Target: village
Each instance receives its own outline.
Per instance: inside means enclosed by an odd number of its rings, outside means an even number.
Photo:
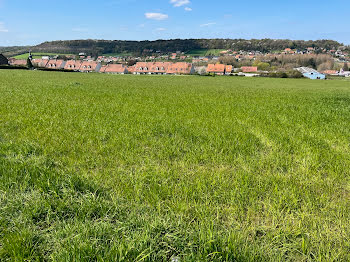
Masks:
[[[231,75],[252,77],[259,76],[264,76],[285,77],[289,75],[295,78],[300,77],[304,77],[312,79],[325,79],[329,76],[350,77],[350,72],[348,66],[350,59],[349,53],[341,48],[337,50],[317,49],[319,48],[310,47],[303,50],[299,50],[288,48],[277,52],[263,53],[259,51],[244,51],[222,50],[204,56],[194,55],[190,55],[180,51],[167,54],[152,50],[143,50],[147,55],[140,57],[103,55],[94,57],[85,53],[80,53],[77,55],[69,55],[43,56],[40,58],[33,58],[30,52],[29,57],[34,68],[39,69],[71,71],[89,73],[126,74],[187,75],[195,74],[202,75]],[[3,58],[2,64],[8,64],[14,67],[26,67],[28,62],[27,59]]]

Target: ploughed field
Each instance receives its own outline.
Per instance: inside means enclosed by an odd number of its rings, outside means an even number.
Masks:
[[[1,70],[0,75],[0,260],[55,261],[317,261],[350,261],[350,84],[345,81],[323,81],[256,78],[182,76],[119,76],[96,74]]]

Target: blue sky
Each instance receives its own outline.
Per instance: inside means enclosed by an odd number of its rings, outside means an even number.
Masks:
[[[181,38],[284,38],[309,40],[322,39],[331,39],[350,44],[350,7],[349,0],[306,0],[285,1],[281,0],[252,0],[248,1],[222,0],[215,1],[210,0],[97,0],[0,0],[0,46],[21,45],[31,45],[53,40],[89,39],[147,40]]]

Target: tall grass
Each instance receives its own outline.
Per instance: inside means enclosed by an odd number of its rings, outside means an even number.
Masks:
[[[23,72],[5,70],[0,73],[0,261],[169,261],[175,257],[183,261],[342,261],[350,260],[350,186],[349,181],[350,159],[349,148],[350,126],[350,88],[347,82],[276,79],[248,79],[231,77],[157,76],[120,76],[28,71]]]

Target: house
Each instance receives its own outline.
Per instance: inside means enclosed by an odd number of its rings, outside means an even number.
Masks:
[[[46,66],[49,61],[50,60],[42,59],[32,59],[32,63],[35,67],[39,67],[42,68],[46,67]]]
[[[79,70],[81,71],[79,72],[87,72],[85,73],[92,72],[99,72],[101,68],[101,63],[93,61],[83,61],[81,65]]]
[[[177,53],[173,53],[172,52],[171,57],[170,59],[175,60],[177,56]]]
[[[105,73],[105,71],[108,65],[102,65],[100,71],[98,72],[102,73]]]
[[[129,67],[127,71],[132,72],[135,74],[190,74],[194,73],[194,68],[192,64],[184,62],[170,63],[172,62],[137,62],[134,67],[135,68]]]
[[[126,74],[128,71],[126,66],[122,64],[109,64],[105,66],[102,66],[100,71],[101,73],[116,74]]]
[[[52,59],[48,61],[45,67],[45,68],[52,69],[64,69],[66,62],[67,61],[55,59]]]
[[[253,66],[243,66],[245,67],[241,67],[242,72],[247,73],[257,72],[258,70],[258,68]]]
[[[168,74],[177,74],[175,75],[184,74],[192,74],[195,72],[193,64],[188,63],[184,62],[178,62],[170,65],[166,72]]]
[[[218,75],[224,75],[225,73],[226,65],[222,64],[208,64],[207,71],[207,73],[210,73]]]
[[[8,65],[9,63],[8,59],[2,54],[0,54],[0,65]]]
[[[344,71],[342,68],[340,72],[339,71],[339,76],[350,77],[350,71]]]
[[[234,69],[232,65],[226,65],[225,70],[225,75],[231,75]]]
[[[169,67],[172,63],[168,62],[137,62],[134,67],[135,67],[135,70],[131,70],[135,73],[133,74],[166,74]]]
[[[133,74],[135,74],[136,66],[135,68],[135,64],[134,66],[128,66],[127,69],[128,73]]]
[[[149,69],[149,68],[151,64],[152,63],[142,62],[138,62],[133,66],[135,67],[134,74],[146,74],[150,72]]]
[[[15,59],[11,61],[11,65],[16,66],[26,67],[27,65],[27,60],[23,59],[24,60]]]
[[[155,62],[153,63],[149,63],[149,70],[151,74],[166,74],[168,69],[171,65],[173,63],[167,62]]]
[[[300,67],[295,69],[296,70],[303,74],[304,77],[315,80],[316,79],[325,79],[326,77],[326,75],[320,73],[314,69],[312,68],[304,67]]]
[[[79,59],[78,61],[76,60],[68,60],[65,65],[64,68],[66,70],[79,71],[82,63]]]
[[[322,74],[329,75],[337,75],[340,73],[338,71],[334,70],[325,70],[321,72]]]

